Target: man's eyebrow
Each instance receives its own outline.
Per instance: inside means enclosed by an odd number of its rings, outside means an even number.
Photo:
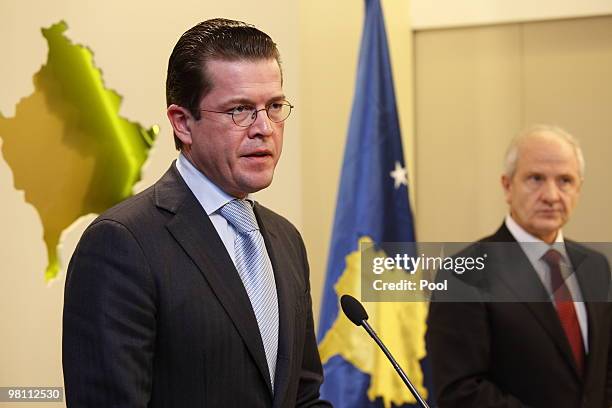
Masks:
[[[255,105],[255,103],[250,99],[243,97],[238,97],[230,99],[222,104],[222,106],[235,105]],[[266,103],[266,105],[276,102],[286,100],[286,96],[284,94],[276,96],[275,96],[269,99]]]
[[[240,104],[249,105],[253,105],[253,101],[247,98],[237,97],[238,98],[233,98],[228,100],[222,104],[223,106]]]
[[[271,103],[275,102],[284,101],[286,100],[286,96],[284,94],[282,95],[276,96],[271,98],[268,100],[268,104]]]

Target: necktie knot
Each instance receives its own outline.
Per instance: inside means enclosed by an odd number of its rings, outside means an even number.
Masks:
[[[243,234],[251,232],[259,229],[253,209],[250,203],[245,200],[234,199],[229,202],[219,209],[219,213],[240,233]]]
[[[550,267],[558,267],[562,258],[562,256],[558,251],[553,249],[549,249],[542,257],[542,258],[549,266]]]

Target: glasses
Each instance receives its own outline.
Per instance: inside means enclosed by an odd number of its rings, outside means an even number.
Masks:
[[[248,105],[240,105],[228,111],[219,111],[200,109],[200,111],[214,113],[231,115],[233,121],[237,126],[244,127],[248,127],[252,125],[257,118],[258,112],[265,111],[271,122],[278,123],[285,121],[289,116],[294,106],[285,101],[268,104],[265,108],[257,110],[256,107]]]

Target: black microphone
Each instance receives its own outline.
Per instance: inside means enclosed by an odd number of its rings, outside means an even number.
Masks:
[[[368,315],[362,304],[356,299],[349,295],[343,295],[340,301],[343,312],[351,322],[358,326],[362,326],[374,340],[385,354],[392,364],[395,369],[414,397],[422,408],[431,408],[420,395],[405,373],[384,344],[367,321]]]

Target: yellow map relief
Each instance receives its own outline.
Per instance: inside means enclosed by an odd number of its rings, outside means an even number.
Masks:
[[[392,403],[397,406],[416,402],[384,354],[363,329],[357,327],[340,312],[336,319],[319,344],[319,350],[323,365],[334,355],[339,355],[359,370],[371,376],[368,398],[372,401],[381,396],[386,407],[391,408]],[[405,371],[423,398],[427,398],[427,391],[423,384],[423,374],[419,361],[425,357],[426,351],[424,338],[426,329],[427,303],[423,302],[363,302],[368,314],[370,323],[394,356],[399,364]],[[345,294],[360,298],[361,262],[359,249],[346,257],[346,269],[338,280],[334,288],[338,297]],[[364,243],[373,243],[370,237],[361,237],[359,247]],[[372,256],[386,257],[382,251]]]
[[[82,45],[74,44],[64,34],[68,24],[60,22],[41,30],[49,49],[47,61],[33,77],[35,92],[17,103],[14,118],[5,118],[0,113],[0,134],[3,156],[12,170],[15,188],[25,192],[25,200],[34,206],[41,219],[48,256],[48,265],[45,272],[46,281],[56,277],[60,269],[57,249],[62,231],[83,215],[101,212],[131,195],[133,186],[140,178],[141,168],[159,131],[157,125],[147,129],[118,115],[122,98],[115,91],[105,88],[101,72],[94,64],[91,50]]]

